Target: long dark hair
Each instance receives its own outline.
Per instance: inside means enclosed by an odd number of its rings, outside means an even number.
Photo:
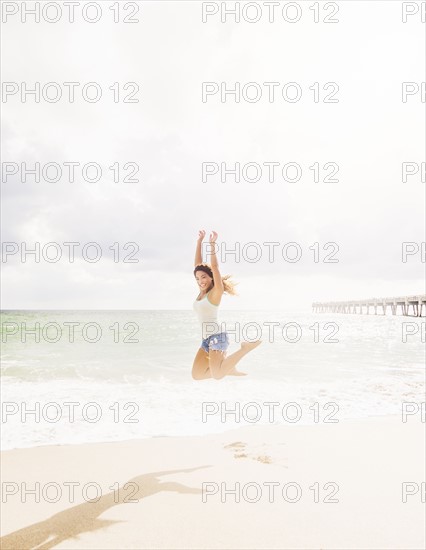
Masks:
[[[231,280],[232,275],[226,275],[222,276],[222,280],[224,288],[224,293],[231,295],[237,295],[235,289],[235,285],[239,284]],[[197,271],[202,271],[208,275],[213,279],[212,284],[212,288],[214,285],[214,281],[213,274],[210,264],[203,263],[196,266],[193,273],[195,277]]]

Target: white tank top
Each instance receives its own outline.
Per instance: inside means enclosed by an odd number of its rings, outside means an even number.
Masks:
[[[202,332],[202,338],[205,339],[213,334],[216,334],[220,332],[219,328],[219,324],[217,320],[218,316],[218,311],[219,307],[213,304],[209,301],[208,293],[200,300],[196,300],[193,305],[193,308],[195,311],[201,324]]]

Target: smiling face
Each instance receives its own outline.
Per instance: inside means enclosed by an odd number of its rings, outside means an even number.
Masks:
[[[195,277],[198,285],[201,291],[207,292],[212,286],[213,280],[210,276],[203,271],[198,271],[195,273]]]

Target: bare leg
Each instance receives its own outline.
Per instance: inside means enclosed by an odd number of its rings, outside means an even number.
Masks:
[[[227,375],[234,376],[245,376],[248,374],[237,370],[235,366],[227,373]],[[225,360],[227,352],[224,352],[223,355],[224,360]],[[211,372],[210,375],[211,377]]]
[[[205,351],[200,348],[198,351],[194,361],[193,367],[192,374],[193,379],[198,380],[208,379],[212,378],[211,370],[209,364],[209,355]],[[239,371],[234,367],[227,375],[234,376],[245,376],[246,374]],[[223,352],[224,357],[226,357],[226,352]]]
[[[198,351],[194,360],[192,371],[192,378],[196,380],[200,380],[204,379],[211,378],[211,373],[209,365],[209,358],[208,354],[201,347]]]
[[[223,352],[211,350],[209,353],[209,364],[211,372],[213,378],[220,379],[227,375],[231,374],[238,362],[248,353],[261,344],[261,340],[253,342],[243,342],[240,349],[232,354],[228,357],[223,358]]]

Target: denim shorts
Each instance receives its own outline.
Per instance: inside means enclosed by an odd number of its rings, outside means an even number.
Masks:
[[[214,334],[202,340],[201,348],[208,353],[211,350],[226,351],[229,346],[229,338],[227,332],[223,332]]]

